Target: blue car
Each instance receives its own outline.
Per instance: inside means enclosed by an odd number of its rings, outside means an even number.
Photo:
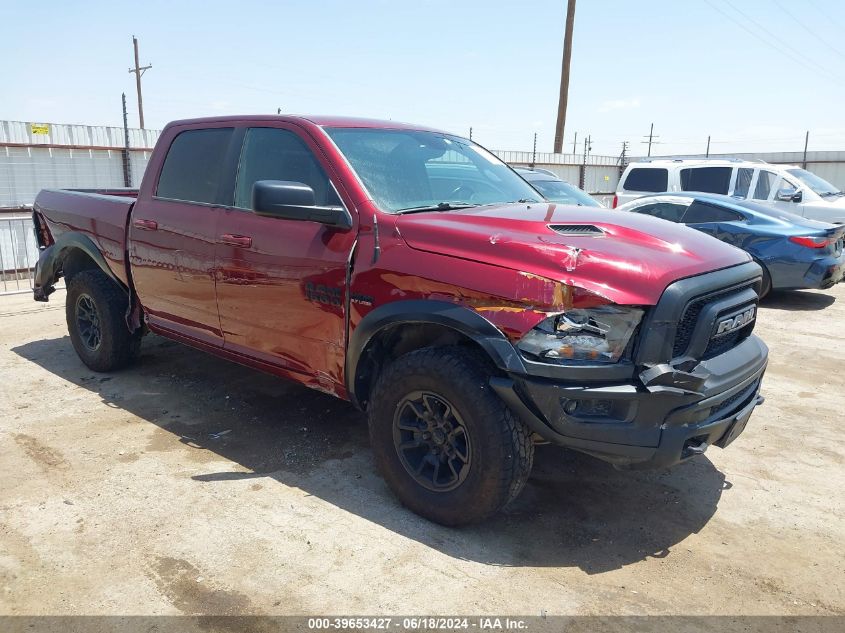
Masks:
[[[826,289],[841,281],[845,272],[845,255],[843,251],[845,225],[834,225],[812,220],[767,206],[723,195],[689,192],[646,195],[620,206],[617,210],[647,214],[671,221],[685,224],[744,250],[749,253],[762,268],[764,277],[761,298],[772,289]]]

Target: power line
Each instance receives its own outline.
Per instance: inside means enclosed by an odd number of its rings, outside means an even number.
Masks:
[[[808,70],[818,71],[817,69],[809,66],[804,62],[779,46],[777,43],[773,43],[745,25],[734,17],[730,15],[714,4],[709,0],[703,1],[728,20],[748,33],[754,38],[790,59],[794,62]],[[820,74],[822,74],[827,78],[830,77],[826,71],[823,68]],[[776,42],[779,39],[775,38]]]
[[[746,13],[737,7],[729,0],[722,0],[731,8],[750,22],[755,25],[775,41],[780,43],[795,55],[800,58],[802,58],[823,72],[828,72],[825,67],[817,63],[812,59],[791,45],[787,41],[771,31],[757,21]]]
[[[808,2],[824,17],[829,21],[841,29],[845,28],[845,26],[841,22],[834,18],[817,4],[815,0]]]
[[[829,43],[818,34],[817,29],[811,29],[805,25],[802,21],[785,7],[777,0],[774,0],[775,5],[789,17],[793,21],[799,26],[813,37],[835,53],[845,58],[845,53],[844,53]]]

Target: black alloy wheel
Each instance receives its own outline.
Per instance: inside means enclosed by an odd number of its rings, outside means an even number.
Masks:
[[[75,309],[76,320],[81,342],[92,352],[98,350],[102,340],[101,321],[99,312],[93,299],[88,294],[82,293],[77,298]]]
[[[406,396],[397,406],[393,426],[393,440],[400,461],[407,472],[417,483],[430,490],[440,492],[451,490],[463,483],[469,473],[472,456],[472,447],[465,425],[458,412],[443,396],[428,391],[414,391]]]

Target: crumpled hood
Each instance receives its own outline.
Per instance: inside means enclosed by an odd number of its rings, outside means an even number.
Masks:
[[[458,210],[400,215],[396,217],[396,225],[402,237],[411,248],[505,267],[548,278],[588,290],[619,304],[638,305],[654,305],[667,285],[679,279],[747,262],[751,259],[745,252],[693,229],[645,215],[550,203],[532,203],[481,207]],[[588,225],[601,230],[593,235],[566,234],[567,225]],[[558,231],[550,227],[562,226]]]

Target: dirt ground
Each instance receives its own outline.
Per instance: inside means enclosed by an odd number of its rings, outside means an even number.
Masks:
[[[665,472],[622,473],[592,458],[552,447],[539,447],[534,474],[514,509],[482,525],[463,529],[442,529],[401,508],[374,470],[362,415],[345,403],[155,337],[146,338],[140,364],[115,375],[93,374],[77,359],[66,333],[62,290],[45,306],[24,295],[0,298],[0,614],[663,614],[845,614],[845,445],[843,441],[845,284],[830,292],[778,293],[761,307],[757,330],[772,350],[763,390],[766,400],[735,444]]]

